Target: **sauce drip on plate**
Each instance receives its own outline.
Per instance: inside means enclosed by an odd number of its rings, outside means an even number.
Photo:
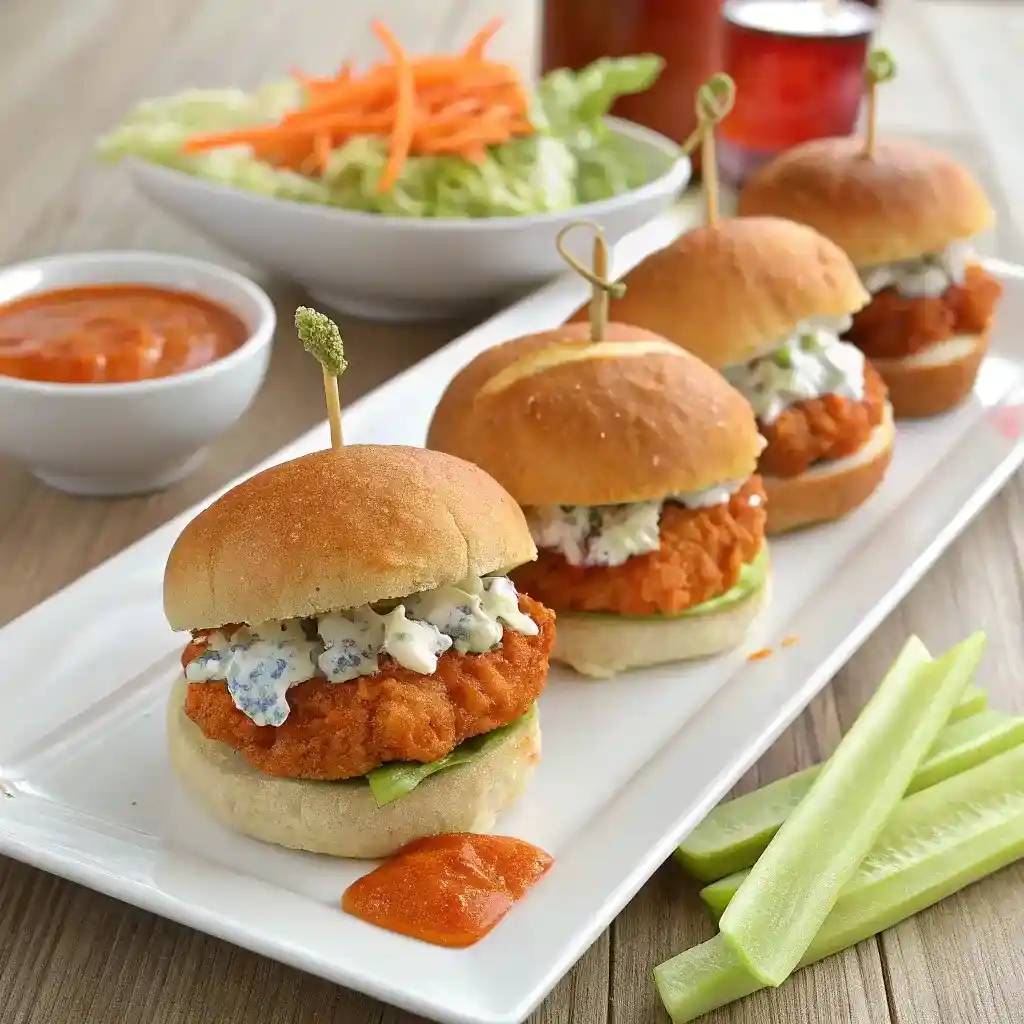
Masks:
[[[246,326],[234,313],[196,294],[149,286],[116,284],[61,289],[35,294],[0,306],[0,375],[30,380],[63,383],[122,383],[169,376],[198,368],[224,357],[241,346],[249,336]]]
[[[542,850],[522,840],[508,837],[454,832],[416,840],[399,850],[392,858],[351,885],[343,895],[343,910],[372,924],[440,946],[465,947],[474,944],[490,932],[525,893],[550,867],[554,859]]]

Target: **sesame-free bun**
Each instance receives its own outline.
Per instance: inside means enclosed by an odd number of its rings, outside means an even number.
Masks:
[[[521,509],[501,487],[476,466],[442,453],[402,446],[356,445],[309,454],[265,470],[232,488],[186,526],[170,552],[164,578],[164,608],[173,629],[190,629],[311,616],[416,593],[496,571],[504,571],[535,558],[537,552]]]
[[[490,831],[498,815],[523,793],[540,755],[540,732],[537,714],[521,721],[503,740],[473,761],[430,776],[408,795],[383,807],[378,807],[364,779],[329,782],[276,777],[257,772],[230,746],[207,738],[184,712],[185,680],[181,677],[173,686],[167,710],[167,732],[172,769],[180,781],[219,822],[238,832],[279,846],[348,858],[386,857],[416,838],[441,833]]]
[[[584,676],[595,678],[606,678],[627,670],[711,656],[733,648],[742,641],[770,597],[770,575],[766,575],[763,585],[739,603],[719,612],[677,617],[630,618],[612,615],[559,612],[555,647],[551,658],[568,665]]]
[[[779,215],[811,226],[841,246],[858,267],[906,260],[943,249],[952,241],[968,239],[990,227],[995,217],[985,193],[968,171],[944,153],[910,140],[879,139],[872,159],[862,155],[862,140],[855,138],[818,139],[789,149],[752,176],[739,194],[738,213],[742,216]]]
[[[428,446],[474,462],[500,482],[521,505],[565,504],[594,505],[656,500],[671,494],[699,491],[724,481],[744,480],[754,473],[762,445],[753,414],[746,400],[707,364],[649,331],[621,323],[609,323],[603,343],[590,343],[588,324],[575,324],[507,342],[481,353],[451,381],[437,408],[428,432]]]
[[[625,294],[611,302],[611,317],[651,330],[688,350],[716,368],[742,363],[772,349],[793,332],[799,322],[814,317],[841,317],[861,309],[870,300],[854,267],[839,247],[806,226],[776,218],[728,219],[690,231],[665,248],[649,256],[624,276]],[[582,308],[571,319],[584,321],[587,311]]]
[[[933,345],[912,355],[899,359],[874,359],[872,364],[886,383],[896,419],[925,418],[941,414],[959,405],[971,393],[981,363],[988,348],[989,331],[977,335],[961,335]]]
[[[882,422],[875,428],[866,444],[857,452],[843,459],[822,463],[795,477],[762,476],[766,497],[767,520],[766,533],[776,534],[815,524],[839,519],[865,502],[879,488],[892,457],[894,434],[893,409],[886,402]]]

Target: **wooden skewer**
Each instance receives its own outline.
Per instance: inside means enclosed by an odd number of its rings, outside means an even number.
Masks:
[[[684,152],[690,153],[699,145],[701,149],[701,164],[707,224],[712,225],[717,222],[719,215],[719,192],[715,138],[715,127],[731,110],[735,101],[735,85],[731,77],[722,72],[714,75],[697,89],[695,105],[698,125],[684,145]]]
[[[565,226],[556,236],[556,249],[570,267],[592,284],[592,291],[589,314],[591,342],[604,341],[608,320],[610,296],[621,297],[625,290],[624,283],[611,281],[608,276],[608,247],[601,227],[593,221],[576,221]],[[592,268],[587,267],[565,248],[564,240],[568,233],[577,227],[587,227],[594,232]]]
[[[880,84],[890,81],[896,75],[896,65],[890,53],[884,50],[874,50],[868,55],[865,71],[865,78],[867,97],[866,122],[863,155],[870,160],[874,157],[877,137],[877,91]]]
[[[296,329],[305,349],[320,362],[323,375],[323,383],[329,423],[332,449],[340,449],[344,444],[342,430],[340,397],[337,379],[347,368],[342,340],[336,324],[323,314],[306,307],[296,309],[295,320]]]

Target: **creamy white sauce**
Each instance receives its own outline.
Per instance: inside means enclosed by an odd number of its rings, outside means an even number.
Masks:
[[[747,399],[759,421],[770,425],[789,407],[799,402],[833,394],[856,401],[864,398],[864,355],[856,346],[840,340],[839,336],[853,325],[850,317],[837,318],[817,318],[800,323],[793,334],[770,352],[747,363],[724,368],[723,375]]]
[[[557,551],[572,565],[595,566],[619,566],[630,558],[658,550],[660,546],[660,518],[665,502],[670,501],[691,509],[702,509],[724,504],[746,481],[727,481],[702,491],[670,496],[662,500],[599,506],[538,506],[531,509],[528,517],[532,535],[539,548]]]
[[[915,259],[861,268],[860,275],[866,289],[873,295],[888,288],[895,288],[900,295],[907,298],[932,298],[942,296],[952,284],[963,284],[967,267],[976,260],[976,255],[969,241],[954,241],[944,249],[936,253],[925,254]]]
[[[185,670],[186,679],[192,682],[224,679],[235,706],[258,725],[281,726],[290,711],[284,696],[288,688],[315,675],[318,642],[308,640],[299,621],[265,623],[239,629],[229,640],[221,633],[213,633],[208,640],[208,650],[190,663]]]
[[[206,636],[206,650],[186,666],[185,675],[189,682],[225,680],[236,706],[258,725],[280,726],[290,713],[285,693],[293,685],[319,676],[333,683],[342,683],[378,672],[380,655],[388,655],[405,668],[428,676],[436,671],[438,656],[453,647],[461,653],[485,653],[501,643],[504,627],[528,635],[537,635],[539,626],[520,609],[514,584],[506,577],[471,578],[458,585],[414,595],[388,612],[380,615],[368,606],[326,614],[310,622],[309,634],[300,619],[240,628],[229,637],[218,630]]]

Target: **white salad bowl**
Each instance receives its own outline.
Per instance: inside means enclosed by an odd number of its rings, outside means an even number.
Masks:
[[[138,188],[160,207],[246,261],[300,283],[317,303],[358,316],[382,320],[436,319],[469,313],[493,301],[515,297],[566,270],[553,242],[559,230],[574,219],[588,219],[601,225],[609,241],[615,241],[665,210],[689,181],[692,166],[673,141],[631,122],[608,118],[611,129],[629,143],[648,168],[650,179],[645,185],[601,201],[550,213],[489,218],[427,218],[397,217],[274,198],[208,181],[132,157],[127,162]]]
[[[142,284],[195,293],[234,312],[248,328],[248,339],[232,353],[203,367],[171,376],[128,383],[70,384],[29,381],[0,375],[0,453],[26,464],[39,479],[57,489],[78,495],[107,496],[147,493],[171,485],[198,465],[205,447],[239,419],[257,394],[266,373],[276,321],[273,305],[261,288],[235,272],[202,261],[161,253],[115,251],[62,255],[24,262],[0,269],[0,303],[53,289],[104,284]]]

